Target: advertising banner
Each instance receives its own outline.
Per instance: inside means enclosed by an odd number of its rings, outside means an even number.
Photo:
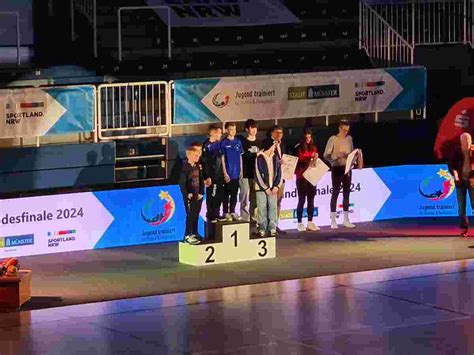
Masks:
[[[171,12],[171,27],[219,27],[248,26],[291,23],[296,23],[301,21],[279,0],[175,0],[145,0],[149,6],[166,6],[170,8]],[[168,12],[164,9],[157,9],[155,10],[165,24],[168,24]]]
[[[444,118],[439,128],[434,148],[434,154],[437,159],[448,159],[453,152],[460,148],[460,137],[463,132],[467,132],[474,136],[474,97],[467,97],[457,102],[448,112]]]
[[[457,204],[453,177],[449,173],[446,165],[416,165],[414,166],[403,166],[357,170],[353,170],[349,211],[352,222],[367,222],[378,220],[419,217],[438,217],[457,216]],[[328,171],[316,186],[315,206],[313,221],[320,226],[330,226],[330,202],[332,190],[331,175]],[[297,224],[296,213],[298,198],[296,186],[296,178],[285,182],[285,191],[281,209],[281,218],[278,226],[283,230],[296,229]],[[340,223],[342,223],[342,195],[340,193],[337,204],[337,215]],[[205,218],[205,205],[204,203],[201,218]],[[306,207],[303,213],[305,222],[307,217]]]
[[[421,67],[399,68],[325,72],[299,74],[243,77],[232,77],[216,79],[193,79],[176,81],[174,100],[175,113],[174,124],[180,124],[237,121],[244,121],[250,118],[257,120],[278,119],[331,115],[413,110],[424,108],[426,100],[426,70]]]
[[[185,215],[183,200],[179,187],[175,185],[132,189],[80,193],[0,200],[0,257],[34,255],[178,241],[183,240]],[[444,217],[457,215],[457,207],[454,180],[444,165],[416,165],[357,170],[353,171],[349,212],[354,223],[388,219],[414,217]],[[315,199],[314,222],[320,226],[328,226],[330,222],[330,201],[332,185],[329,172],[318,182]],[[298,198],[295,179],[286,181],[279,226],[283,229],[295,229],[297,224],[296,213]],[[200,234],[204,233],[202,222],[205,218],[207,204],[203,203],[201,213]],[[338,218],[342,223],[342,195],[338,198],[337,209]],[[308,217],[305,209],[304,220]]]
[[[4,200],[0,200],[0,258],[95,249],[183,240],[185,213],[179,186],[163,186],[138,189],[78,193]]]
[[[85,132],[90,132],[94,130],[95,105],[95,88],[91,86],[72,86],[68,87],[13,89],[0,90],[0,138],[37,137],[58,134],[69,134]]]
[[[357,170],[353,170],[349,211],[352,222],[365,222],[388,219],[420,217],[436,217],[457,216],[457,204],[453,177],[449,173],[446,165],[421,165],[419,166],[404,166]],[[314,221],[317,225],[324,226],[330,225],[330,202],[332,189],[330,173],[327,173],[317,185],[315,201]],[[295,229],[297,224],[296,215],[297,197],[296,180],[286,181],[284,198],[282,202],[282,217],[279,228],[286,229]],[[342,223],[342,193],[338,197],[337,214],[340,223]]]

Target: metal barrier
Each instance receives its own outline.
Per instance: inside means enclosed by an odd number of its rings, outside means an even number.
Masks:
[[[364,49],[372,61],[378,61],[378,66],[391,66],[410,65],[414,64],[414,47],[379,14],[368,4],[360,2],[359,17],[360,17],[359,40],[359,45],[360,49]]]
[[[99,140],[108,140],[134,138],[156,137],[161,136],[169,136],[171,129],[170,89],[168,82],[145,82],[113,84],[106,84],[98,86],[98,100],[97,131]]]
[[[20,29],[19,12],[17,11],[0,11],[0,16],[15,16],[16,22],[16,37],[17,57],[17,65],[20,66],[21,64],[21,57],[20,48],[21,44],[20,33]]]
[[[171,59],[172,57],[171,50],[172,52],[171,45],[171,10],[169,6],[129,6],[127,7],[120,7],[118,10],[118,54],[119,62],[123,61],[122,60],[122,32],[121,15],[123,11],[151,10],[167,10],[167,16],[168,24],[167,22],[168,32],[168,58]]]
[[[413,46],[420,45],[456,44],[461,43],[474,45],[474,41],[473,36],[474,0],[415,0],[390,2],[374,0],[365,1],[380,15],[400,34]]]
[[[98,56],[97,33],[97,0],[70,0],[71,22],[71,39],[74,43],[76,37],[75,34],[75,14],[76,10],[86,17],[92,28],[93,32],[93,49],[94,57],[97,58]]]

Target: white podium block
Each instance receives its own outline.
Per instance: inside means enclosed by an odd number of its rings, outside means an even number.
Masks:
[[[179,262],[185,264],[196,266],[211,265],[235,262],[276,258],[276,237],[250,239],[250,226],[248,222],[228,222],[226,223],[217,223],[216,228],[217,239],[222,238],[222,242],[210,243],[205,243],[198,245],[192,245],[182,242],[179,243]]]

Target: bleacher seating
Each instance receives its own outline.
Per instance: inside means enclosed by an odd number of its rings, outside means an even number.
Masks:
[[[94,72],[78,82],[100,83],[102,75],[111,74],[118,77],[153,75],[154,79],[172,80],[187,77],[265,74],[292,72],[369,68],[371,64],[365,53],[358,49],[358,1],[331,2],[327,0],[286,0],[285,5],[300,19],[301,23],[242,27],[191,27],[172,27],[172,60],[168,59],[168,40],[167,27],[154,10],[122,11],[122,44],[123,62],[118,62],[118,8],[128,6],[147,6],[146,0],[97,0],[97,38],[98,58],[94,59],[91,23],[79,12],[75,13],[76,39],[68,64],[79,64]],[[46,75],[31,67],[16,70],[0,71],[0,82],[8,83],[26,76],[26,80],[42,80]],[[68,73],[70,80],[58,83],[63,84],[74,83],[75,73]],[[48,63],[41,63],[42,68],[46,68]],[[56,73],[48,77],[57,78]]]
[[[153,10],[126,11],[122,13],[122,62],[118,63],[117,9],[122,6],[146,6],[145,0],[103,0],[98,2],[98,39],[99,57],[102,64],[102,73],[114,73],[114,75],[132,75],[151,74],[172,79],[201,76],[220,75],[222,71],[227,75],[252,74],[362,68],[370,67],[370,63],[366,57],[358,48],[358,1],[331,2],[323,0],[289,0],[284,3],[302,22],[294,24],[272,25],[245,27],[191,28],[172,28],[172,61],[167,58],[168,39],[167,27]]]

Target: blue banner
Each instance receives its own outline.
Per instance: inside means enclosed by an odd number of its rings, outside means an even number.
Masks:
[[[113,217],[113,222],[94,247],[94,249],[167,242],[183,240],[185,228],[185,214],[183,198],[178,185],[135,189],[97,192],[93,193],[97,198],[110,213]]]
[[[244,121],[250,118],[257,120],[282,119],[290,119],[302,117],[396,111],[406,111],[425,108],[426,102],[426,70],[422,67],[408,67],[404,68],[359,70],[348,71],[242,77],[230,77],[209,79],[179,80],[175,81],[174,110],[174,124],[207,123],[233,121]]]
[[[71,86],[66,88],[51,88],[45,89],[45,92],[52,96],[59,104],[63,106],[66,110],[52,127],[48,131],[46,135],[81,133],[85,133],[94,131],[95,105],[95,90],[94,86],[79,86],[75,87]]]
[[[416,165],[414,166],[405,166],[378,168],[374,169],[377,174],[391,192],[391,194],[375,216],[375,220],[415,217],[438,217],[457,216],[458,212],[454,179],[448,171],[447,165]]]

